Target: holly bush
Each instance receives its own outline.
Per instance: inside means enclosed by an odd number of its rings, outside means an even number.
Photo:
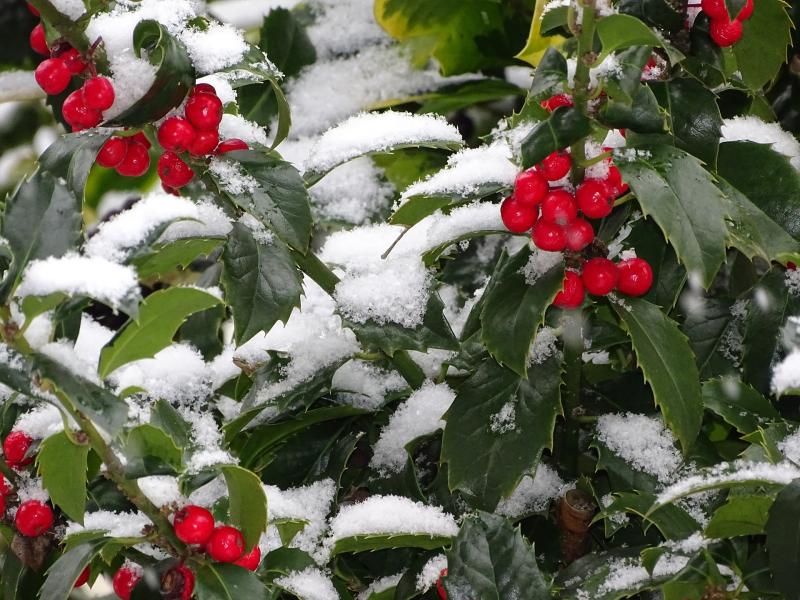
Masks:
[[[261,3],[177,0],[2,0],[0,24],[6,42],[0,52],[0,186],[8,191],[2,210],[0,266],[0,435],[0,595],[3,600],[87,598],[232,600],[236,598],[413,599],[800,598],[800,410],[800,160],[795,5],[778,0],[514,0],[311,0],[261,12]]]

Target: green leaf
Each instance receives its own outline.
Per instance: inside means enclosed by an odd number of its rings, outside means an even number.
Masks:
[[[138,126],[155,121],[163,117],[172,109],[181,103],[195,82],[195,73],[190,59],[183,45],[168,33],[165,27],[153,20],[143,20],[137,24],[133,34],[133,49],[137,57],[147,60],[157,69],[155,80],[150,88],[140,100],[110,122],[115,126]]]
[[[630,336],[639,366],[647,383],[652,388],[656,404],[660,407],[665,422],[681,444],[684,454],[688,452],[699,432],[702,421],[703,409],[698,371],[687,339],[678,328],[676,323],[670,319],[656,306],[644,300],[635,298],[626,298],[612,306]]]
[[[36,460],[43,485],[48,492],[53,503],[57,505],[70,519],[82,525],[87,494],[86,490],[88,445],[77,445],[62,431],[45,439],[39,448]]]
[[[7,199],[4,209],[1,232],[13,255],[13,260],[0,289],[0,300],[5,301],[18,283],[22,273],[29,262],[50,257],[60,257],[76,247],[82,237],[81,201],[54,177],[47,173],[37,172],[22,183],[15,193]]]
[[[33,396],[34,393],[31,386],[32,378],[32,369],[31,365],[25,357],[14,349],[6,345],[2,347],[7,356],[6,360],[0,362],[0,382],[7,386],[16,392],[26,396]]]
[[[465,520],[447,555],[448,571],[444,584],[449,596],[461,600],[507,600],[511,598],[524,598],[528,600],[548,600],[552,597],[547,583],[538,566],[534,550],[523,537],[519,529],[502,517],[482,512]]]
[[[155,292],[142,301],[138,319],[129,321],[101,351],[98,372],[103,379],[120,366],[136,360],[153,357],[158,352],[171,344],[174,336],[189,315],[215,306],[221,302],[217,296],[197,288],[174,287]]]
[[[330,555],[334,556],[345,553],[354,553],[399,548],[439,549],[447,545],[453,540],[449,537],[419,533],[385,533],[383,534],[368,534],[352,536],[338,539],[334,544]]]
[[[732,47],[742,80],[751,90],[759,90],[777,76],[780,69],[787,59],[787,48],[791,42],[791,33],[792,23],[786,9],[786,3],[781,0],[760,0],[751,18],[743,23],[743,32],[741,40]]]
[[[196,585],[195,590],[198,600],[255,600],[265,598],[266,589],[253,572],[235,565],[217,563],[211,564],[203,563],[196,570]]]
[[[780,420],[780,415],[768,400],[752,387],[732,377],[727,377],[703,382],[702,395],[705,407],[718,415],[744,435],[753,432],[759,427],[773,421]]]
[[[597,21],[597,33],[602,46],[602,51],[597,60],[598,63],[614,51],[634,46],[642,46],[661,47],[666,51],[673,63],[679,62],[683,57],[680,52],[662,39],[649,27],[635,17],[623,14],[613,14],[602,18]]]
[[[485,299],[481,313],[481,338],[489,352],[499,364],[507,367],[524,377],[526,373],[530,347],[539,328],[543,323],[546,311],[563,286],[564,274],[564,265],[562,260],[537,277],[534,283],[528,284],[523,270],[531,258],[531,250],[527,245],[506,261],[495,271],[484,295]]]
[[[123,426],[127,420],[128,407],[126,403],[106,389],[73,373],[65,367],[43,355],[35,354],[33,357],[34,367],[41,379],[49,380],[55,388],[57,394],[63,397],[77,409],[91,418],[94,423],[113,437]]]
[[[154,244],[149,251],[133,258],[131,264],[135,267],[140,278],[145,279],[166,274],[178,268],[186,268],[196,259],[200,256],[206,256],[222,244],[222,238],[186,238],[163,244]]]
[[[711,538],[730,538],[740,536],[759,535],[763,533],[773,501],[770,496],[748,494],[729,496],[725,504],[716,509],[704,532],[705,536]]]
[[[681,507],[674,505],[665,505],[656,510],[651,512],[650,509],[655,500],[655,495],[645,492],[624,492],[616,494],[610,505],[603,508],[602,512],[595,517],[595,521],[601,518],[620,513],[631,513],[639,516],[647,522],[655,526],[667,540],[684,540],[702,528],[697,521],[693,518]]]
[[[695,157],[671,146],[654,146],[647,149],[630,162],[619,161],[618,165],[624,180],[630,185],[645,215],[654,219],[690,273],[696,273],[704,287],[710,286],[720,266],[725,259],[725,248],[728,235],[725,220],[727,203],[725,197],[714,183],[711,176]]]
[[[631,91],[631,102],[625,102],[610,98],[608,102],[602,106],[601,113],[602,122],[606,125],[615,128],[623,128],[630,129],[634,132],[649,134],[655,134],[662,133],[665,128],[665,115],[659,107],[658,101],[651,89],[643,84],[639,84]]]
[[[54,176],[65,180],[69,189],[73,192],[78,199],[83,200],[86,182],[99,150],[112,134],[111,130],[101,128],[86,132],[67,134],[63,135],[45,150],[39,158],[40,167]]]
[[[191,444],[191,426],[177,411],[169,402],[163,399],[159,399],[153,405],[150,410],[150,424],[158,428],[169,436],[179,448],[184,448]]]
[[[172,439],[165,431],[150,424],[143,424],[132,429],[127,436],[125,446],[125,454],[127,461],[125,466],[126,476],[130,478],[135,478],[153,475],[173,475],[181,470],[183,452],[178,446],[176,440]]]
[[[277,321],[287,321],[293,309],[299,305],[302,291],[300,275],[286,247],[276,239],[265,241],[258,239],[250,228],[240,223],[235,223],[226,243],[223,254],[223,268],[221,280],[231,304],[235,327],[235,337],[237,344],[242,344],[261,331],[269,331]]]
[[[591,131],[591,124],[588,118],[577,108],[560,107],[551,114],[548,119],[536,125],[533,129],[521,142],[522,168],[528,168],[538,163],[551,153],[569,146],[573,143],[588,135]]]
[[[800,588],[797,584],[797,566],[800,562],[800,479],[795,479],[778,494],[769,512],[769,517],[766,524],[767,546],[772,574],[777,587],[787,600],[796,600],[800,598]]]
[[[103,546],[107,543],[108,539],[103,537],[99,539],[91,539],[71,549],[59,557],[49,568],[47,572],[47,577],[39,593],[39,600],[67,600],[73,590],[74,583],[83,570],[101,550]]]
[[[567,81],[568,69],[566,58],[560,51],[552,47],[548,47],[545,52],[535,71],[531,88],[529,93],[536,98],[542,98],[553,95],[554,91]]]
[[[273,8],[264,20],[260,32],[260,47],[280,71],[287,77],[292,77],[300,73],[303,67],[315,63],[317,58],[316,51],[303,25],[291,11],[285,8]]]
[[[247,548],[251,549],[258,541],[267,528],[267,499],[260,479],[252,472],[238,466],[223,466],[221,470],[225,478],[229,494],[229,508],[232,524],[240,529],[244,536]]]
[[[463,109],[479,104],[502,100],[511,97],[524,95],[525,91],[516,85],[502,79],[486,78],[478,80],[446,85],[434,92],[412,96],[400,99],[401,103],[416,102],[421,104],[418,114],[435,113],[446,116]],[[387,103],[379,103],[383,106]]]
[[[680,329],[687,335],[702,379],[719,374],[718,363],[725,360],[721,355],[719,351],[722,345],[725,333],[730,325],[733,318],[731,308],[733,303],[729,300],[721,298],[706,298],[702,306],[702,310],[689,312]]]
[[[307,250],[310,238],[312,222],[308,192],[301,176],[291,164],[278,158],[272,154],[265,154],[255,151],[238,151],[227,153],[225,160],[233,167],[237,167],[253,178],[258,185],[254,189],[235,194],[223,190],[233,202],[256,217],[291,247],[303,253]]]
[[[475,373],[462,384],[454,401],[445,416],[447,423],[443,436],[441,461],[448,463],[448,485],[451,490],[459,489],[474,499],[474,505],[486,510],[493,510],[501,499],[512,493],[524,474],[534,471],[545,448],[551,448],[556,417],[562,412],[560,397],[561,375],[561,362],[559,356],[553,356],[538,364],[530,365],[527,380],[487,358]]]
[[[544,8],[547,3],[546,0],[536,0],[534,6],[534,12],[526,43],[522,50],[515,55],[516,58],[526,62],[533,66],[537,66],[542,58],[542,54],[552,45],[557,46],[563,42],[563,38],[559,36],[545,37],[541,34],[548,33],[543,29],[544,25],[543,18]]]

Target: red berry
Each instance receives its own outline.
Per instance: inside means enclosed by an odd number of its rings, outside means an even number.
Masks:
[[[75,588],[80,587],[87,583],[89,579],[90,575],[90,570],[87,565],[81,573],[76,580],[73,587]]]
[[[194,177],[194,173],[190,166],[185,162],[176,154],[172,152],[165,152],[158,160],[157,170],[160,178],[164,185],[176,189],[183,187],[189,183]]]
[[[35,78],[38,84],[47,95],[56,95],[62,93],[69,86],[72,76],[64,61],[58,58],[51,58],[43,61],[38,65],[35,71]]]
[[[34,458],[26,456],[32,443],[32,438],[22,431],[11,431],[3,442],[3,452],[6,462],[10,467],[15,468],[23,467],[29,465]]]
[[[4,498],[6,496],[12,491],[12,487],[9,481],[0,473],[0,498]]]
[[[609,168],[606,178],[602,180],[608,191],[614,198],[618,197],[629,190],[629,186],[622,181],[622,177],[620,171],[616,166],[612,165]]]
[[[541,202],[549,190],[549,185],[546,179],[534,169],[529,169],[518,174],[515,181],[513,196],[520,203],[526,205],[535,206]]]
[[[540,102],[541,106],[551,112],[560,107],[570,107],[574,105],[572,99],[569,95],[563,94],[558,94]]]
[[[448,596],[446,591],[444,587],[443,578],[447,576],[448,572],[447,568],[441,570],[438,580],[436,584],[438,594],[441,600],[447,600]]]
[[[577,188],[576,195],[578,206],[582,213],[588,217],[593,219],[602,218],[611,213],[613,206],[612,198],[607,188],[603,182],[598,180],[586,180]]]
[[[0,496],[0,519],[1,519],[5,516],[6,508],[6,501],[5,496]]]
[[[194,592],[195,580],[195,575],[189,568],[182,564],[180,564],[168,570],[162,577],[161,584],[162,597],[169,598],[175,600],[189,600]]]
[[[150,157],[147,148],[143,145],[134,141],[129,141],[125,158],[115,169],[121,175],[128,177],[138,177],[145,174],[148,170],[150,165]]]
[[[196,136],[188,148],[188,151],[194,156],[206,156],[212,154],[219,144],[219,136],[217,131],[206,131],[204,132],[197,132]]]
[[[244,539],[240,531],[234,527],[226,526],[220,526],[214,530],[206,546],[206,551],[213,560],[220,562],[230,563],[240,559],[244,553],[245,547]]]
[[[604,296],[611,292],[615,287],[618,279],[618,273],[616,265],[610,260],[603,258],[593,258],[586,262],[583,267],[582,277],[583,283],[587,291],[591,294],[600,296]]]
[[[208,510],[202,507],[194,505],[188,505],[175,514],[173,526],[176,536],[185,543],[190,544],[204,544],[209,540],[214,529],[214,517]]]
[[[546,195],[542,202],[541,213],[541,219],[564,226],[574,221],[577,216],[578,210],[577,204],[573,196],[564,190],[559,189],[553,191]]]
[[[51,53],[47,43],[44,27],[41,22],[34,27],[29,36],[29,42],[32,49],[38,54],[47,56]]]
[[[706,13],[711,20],[718,20],[722,19],[727,20],[729,16],[725,2],[725,0],[702,0],[701,5],[702,10]]]
[[[108,109],[113,105],[115,98],[115,92],[112,84],[110,80],[104,77],[94,77],[87,80],[84,84],[82,90],[85,104],[92,109],[103,111]]]
[[[54,518],[53,511],[49,506],[38,500],[29,500],[20,505],[15,516],[15,526],[18,532],[24,536],[29,537],[36,537],[42,535],[52,526]]]
[[[541,162],[540,167],[541,172],[547,180],[554,181],[561,179],[569,173],[571,168],[571,158],[568,153],[558,152],[554,152],[549,155]]]
[[[244,555],[238,560],[233,563],[251,571],[256,571],[261,561],[261,552],[257,544],[250,552]]]
[[[199,93],[207,93],[216,96],[217,94],[216,90],[211,84],[205,83],[199,83],[194,86],[190,92],[190,97]]]
[[[129,138],[131,141],[135,141],[143,145],[146,149],[150,149],[152,145],[151,143],[144,133],[140,131],[135,134]]]
[[[71,93],[66,99],[62,107],[62,114],[65,120],[74,128],[85,129],[97,126],[102,120],[102,115],[100,111],[89,108],[85,103],[81,91],[78,90]]]
[[[529,205],[525,205],[517,201],[514,196],[510,196],[503,201],[500,208],[501,218],[504,224],[509,231],[516,233],[522,233],[530,230],[537,218],[537,209]]]
[[[112,137],[102,146],[97,156],[96,161],[100,166],[107,168],[115,168],[125,159],[128,148],[128,143],[126,139],[119,137]]]
[[[586,247],[593,241],[595,234],[593,227],[589,222],[580,218],[578,218],[567,226],[565,230],[566,248],[573,251],[579,251]]]
[[[194,128],[186,119],[179,117],[171,117],[164,121],[159,128],[157,134],[159,143],[166,151],[183,152],[187,150],[194,140],[197,134]]]
[[[87,64],[79,52],[74,48],[71,47],[59,54],[59,58],[63,59],[73,74],[79,74],[86,70]]]
[[[237,138],[234,138],[222,141],[216,149],[216,154],[223,154],[234,151],[244,150],[248,150],[249,148],[248,144],[242,140]]]
[[[753,13],[754,9],[754,0],[746,0],[745,4],[736,17],[736,19],[740,21],[744,21],[750,19]]]
[[[540,219],[533,227],[531,236],[535,245],[541,250],[550,251],[562,251],[566,245],[566,238],[564,230],[561,226]]]
[[[711,37],[716,44],[721,47],[727,47],[735,44],[741,39],[743,31],[742,23],[738,20],[724,20],[712,21],[710,27],[710,33]]]
[[[134,588],[141,578],[141,575],[134,569],[127,567],[122,567],[114,574],[112,582],[113,586],[113,589],[117,596],[123,600],[129,600]]]
[[[583,303],[584,297],[584,287],[579,275],[573,271],[566,271],[562,290],[555,297],[553,304],[561,308],[577,308]]]
[[[188,120],[197,130],[204,131],[211,131],[217,129],[222,119],[223,111],[223,107],[222,103],[218,97],[209,93],[203,92],[192,95],[186,103],[185,108],[185,115]]]
[[[651,288],[653,281],[653,271],[648,262],[639,258],[631,258],[620,262],[617,266],[619,276],[617,286],[620,292],[629,296],[641,296],[647,293]]]
[[[27,5],[28,10],[35,16],[40,16],[40,14],[38,10],[32,5],[28,2]]]

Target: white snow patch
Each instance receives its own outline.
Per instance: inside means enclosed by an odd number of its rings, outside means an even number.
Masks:
[[[536,470],[535,476],[525,475],[510,496],[501,500],[496,510],[497,513],[510,518],[517,519],[534,512],[542,512],[546,510],[552,500],[560,495],[565,483],[554,469],[544,463],[540,463]]]
[[[439,554],[429,559],[422,568],[416,580],[416,590],[425,593],[436,584],[443,570],[448,567],[447,558],[444,554]]]
[[[286,575],[275,579],[274,583],[284,589],[295,595],[302,600],[339,600],[339,595],[334,586],[329,576],[324,572],[317,568],[309,567],[301,571],[293,571]]]
[[[721,142],[742,141],[749,141],[762,144],[769,144],[773,150],[787,157],[795,169],[800,170],[800,142],[790,133],[782,129],[778,123],[767,123],[756,116],[738,116],[732,118],[724,119],[721,131],[722,135]]]
[[[395,371],[388,370],[367,362],[358,360],[350,360],[337,370],[333,377],[332,388],[338,400],[355,407],[375,411],[383,406],[389,393],[403,390],[407,385],[404,379]]]

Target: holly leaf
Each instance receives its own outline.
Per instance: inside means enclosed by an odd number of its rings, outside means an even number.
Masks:
[[[800,562],[800,479],[795,479],[778,494],[769,512],[769,516],[765,527],[767,538],[766,543],[769,555],[769,561],[776,586],[787,600],[800,600],[800,589],[797,585],[797,566]]]
[[[256,599],[264,598],[266,591],[264,585],[253,572],[233,564],[203,563],[196,569],[196,586],[195,590],[198,600],[233,600]]]
[[[688,452],[699,432],[702,423],[703,409],[698,371],[687,339],[678,328],[677,324],[666,316],[657,306],[639,298],[627,298],[611,304],[631,339],[637,360],[645,380],[652,389],[656,403],[661,410],[665,422],[680,442],[684,455]]]
[[[316,51],[303,25],[293,12],[285,8],[278,7],[272,9],[264,20],[260,32],[260,47],[280,71],[287,77],[296,76],[306,66],[315,63],[317,58]]]
[[[421,533],[383,533],[381,534],[367,534],[351,536],[339,539],[334,543],[331,553],[334,556],[345,553],[356,553],[397,548],[439,549],[451,543],[452,538],[444,536]]]
[[[79,200],[83,200],[86,183],[91,169],[101,148],[112,135],[112,130],[101,128],[96,128],[88,132],[65,134],[60,137],[43,152],[39,159],[41,168],[55,176],[65,180],[68,187]]]
[[[704,382],[702,386],[702,396],[705,407],[712,411],[743,434],[748,434],[752,433],[762,426],[781,419],[780,415],[768,400],[752,387],[732,377],[725,377]]]
[[[46,438],[40,446],[36,458],[39,473],[42,478],[42,484],[47,491],[52,501],[72,520],[83,525],[86,499],[87,461],[89,446],[85,444],[75,444],[63,431]]]
[[[47,577],[39,593],[39,600],[67,600],[73,590],[73,585],[81,573],[91,562],[109,540],[100,534],[94,534],[94,539],[90,538],[61,555],[49,568],[47,572]]]
[[[786,9],[786,3],[780,0],[759,0],[758,5],[751,18],[743,22],[743,36],[732,48],[742,80],[749,89],[758,90],[774,79],[787,59],[787,48],[790,44],[792,23]]]
[[[548,47],[545,52],[535,71],[530,91],[531,96],[538,98],[543,98],[553,95],[554,91],[562,85],[567,80],[568,68],[566,59],[560,51],[553,47]]]
[[[174,475],[181,470],[183,453],[175,441],[163,430],[150,424],[143,424],[132,429],[127,436],[125,446],[125,455],[127,459],[125,466],[126,477],[136,478],[154,475]]]
[[[774,501],[772,497],[763,495],[747,494],[740,495],[729,495],[727,502],[715,510],[703,534],[710,538],[723,539],[741,536],[762,535],[768,519],[770,509]]]
[[[220,468],[225,478],[229,494],[229,511],[232,524],[240,529],[245,539],[246,546],[248,550],[252,549],[258,542],[267,527],[267,500],[261,480],[253,472],[238,466],[229,465]]]
[[[537,66],[542,58],[542,54],[551,46],[557,46],[564,42],[564,38],[560,36],[552,36],[544,37],[544,25],[543,18],[544,8],[547,3],[545,0],[535,0],[534,12],[527,40],[525,46],[514,57],[526,62],[533,66]],[[550,9],[547,14],[552,13]]]
[[[200,256],[207,256],[223,243],[222,238],[186,238],[166,243],[157,243],[153,245],[146,251],[138,255],[131,260],[131,264],[135,267],[140,278],[145,279],[164,275],[178,268],[186,268]]]
[[[591,131],[591,124],[589,120],[580,110],[570,107],[560,107],[550,114],[549,118],[535,126],[527,136],[521,141],[522,168],[528,168],[538,163],[551,153],[569,146],[573,143],[588,135]]]
[[[602,50],[597,60],[599,62],[615,51],[634,46],[647,46],[663,48],[673,64],[682,61],[683,54],[656,34],[652,29],[636,17],[624,14],[613,14],[597,20],[597,34],[601,42]]]

